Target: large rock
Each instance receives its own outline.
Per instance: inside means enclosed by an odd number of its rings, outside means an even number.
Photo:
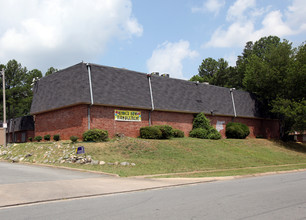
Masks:
[[[31,153],[27,153],[25,156],[25,158],[32,156],[32,154]]]
[[[19,162],[19,157],[17,156],[13,158],[12,157],[12,162],[15,163],[15,162]]]
[[[98,165],[99,163],[99,161],[97,160],[91,160],[91,164],[94,165]]]
[[[87,161],[90,162],[92,161],[92,157],[89,155],[87,156],[86,157]]]
[[[121,162],[120,165],[125,166],[127,166],[131,164],[128,162]]]

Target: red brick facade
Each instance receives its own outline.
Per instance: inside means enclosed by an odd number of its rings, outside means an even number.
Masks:
[[[258,136],[264,137],[269,139],[274,138],[279,138],[279,125],[278,120],[261,119],[253,118],[246,118],[236,117],[238,118],[223,116],[213,116],[207,115],[207,118],[210,119],[211,123],[221,134],[224,139],[225,137],[225,128],[227,123],[232,122],[237,122],[245,124],[249,127],[250,131],[250,133],[249,137],[254,138]],[[218,120],[221,127],[222,125],[222,130],[218,129]]]
[[[44,137],[44,135],[49,134],[51,135],[51,139],[55,134],[59,134],[61,139],[65,140],[70,138],[70,136],[76,135],[81,138],[82,133],[87,130],[87,105],[80,105],[52,111],[36,115],[34,119],[35,121],[35,136],[40,136]]]
[[[126,136],[135,137],[139,137],[139,130],[141,127],[149,125],[149,110],[134,109],[128,108],[107,107],[103,106],[91,106],[90,111],[90,124],[91,128],[97,128],[107,130],[111,138],[117,133],[121,133]],[[81,138],[83,133],[88,129],[88,105],[79,105],[49,112],[39,114],[35,116],[35,136],[43,136],[49,133],[52,137],[55,134],[60,134],[61,139],[69,139],[73,134]],[[225,127],[227,123],[232,121],[246,124],[250,129],[250,137],[262,136],[269,138],[279,138],[279,125],[277,120],[272,120],[248,118],[236,118],[224,116],[214,116],[208,115],[207,117],[210,119],[213,126],[220,130],[220,132],[223,138],[225,137]],[[159,125],[166,124],[183,131],[187,137],[192,127],[192,125],[194,114],[186,113],[167,112],[157,111],[153,111],[151,114],[151,119],[152,125]],[[118,121],[114,120],[114,109],[141,111],[142,121],[140,122]]]
[[[29,141],[29,137],[32,137],[33,141],[34,139],[34,131],[32,130],[27,130],[25,131],[19,131],[12,133],[12,132],[8,134],[6,138],[7,142],[12,143],[20,143],[27,142]]]

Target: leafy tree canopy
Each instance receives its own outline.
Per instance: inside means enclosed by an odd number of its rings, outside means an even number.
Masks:
[[[22,65],[15,60],[11,60],[5,65],[1,63],[0,68],[5,70],[5,79],[6,101],[6,107],[7,119],[14,118],[25,115],[29,114],[33,95],[32,88],[35,81],[42,77],[42,73],[36,69],[28,71],[26,67],[22,67]],[[1,109],[0,113],[0,117],[3,118],[3,98],[1,94],[0,101],[0,105]],[[2,93],[2,79],[0,83],[1,85],[0,89]]]
[[[45,74],[45,76],[51,75],[52,74],[58,71],[59,71],[59,70],[53,67],[50,67]]]

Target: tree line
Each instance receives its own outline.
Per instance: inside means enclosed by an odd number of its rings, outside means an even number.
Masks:
[[[0,70],[4,69],[5,73],[5,80],[6,102],[6,111],[7,119],[14,118],[30,114],[30,110],[33,96],[32,88],[35,82],[43,76],[41,71],[37,69],[30,70],[30,71],[15,60],[11,60],[4,64],[0,64]],[[1,95],[0,98],[0,120],[3,120],[3,96]],[[49,75],[59,70],[52,67],[51,66],[45,74],[45,75]],[[0,89],[2,95],[3,91],[3,82],[4,81],[0,80]]]
[[[231,67],[225,59],[221,58],[217,60],[210,58],[204,59],[198,69],[198,74],[193,76],[190,81],[208,82],[213,85],[239,89],[247,91],[255,95],[264,116],[276,118],[280,119],[281,125],[281,135],[285,140],[288,136],[289,132],[306,130],[306,59],[306,46],[305,42],[295,49],[290,42],[285,39],[281,41],[279,37],[275,36],[264,37],[253,43],[252,41],[247,42],[242,53],[237,59],[235,67]]]

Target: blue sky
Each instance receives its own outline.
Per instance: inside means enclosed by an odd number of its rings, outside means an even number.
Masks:
[[[297,46],[306,40],[306,0],[176,0],[151,1],[143,0],[12,0],[8,1],[0,0],[0,63],[5,63],[11,59],[15,59],[29,69],[37,68],[44,72],[51,66],[62,69],[82,61],[146,72],[157,71],[163,73],[169,73],[171,77],[187,79],[196,74],[198,67],[205,58],[212,57],[216,59],[225,58],[231,65],[235,65],[236,58],[242,51],[247,41],[255,41],[264,36],[275,35],[293,42],[293,46]]]

